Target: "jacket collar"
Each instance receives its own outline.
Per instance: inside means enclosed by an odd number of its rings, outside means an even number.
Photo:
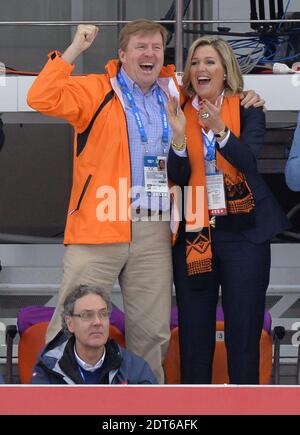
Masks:
[[[158,84],[167,95],[171,94],[180,100],[181,100],[181,96],[179,92],[178,84],[175,78],[175,66],[171,64],[172,65],[163,66],[157,81]],[[111,85],[113,89],[117,95],[124,109],[125,108],[122,92],[120,88],[116,77],[121,65],[120,61],[116,59],[112,59],[106,64],[105,68],[108,75],[110,79]]]
[[[46,348],[41,357],[41,360],[43,364],[48,370],[53,371],[61,376],[69,384],[84,384],[83,380],[80,374],[74,352],[74,347],[75,341],[74,336],[68,337],[64,334],[61,331],[49,344]],[[105,347],[106,352],[101,374],[101,379],[99,379],[99,383],[104,383],[100,381],[108,375],[109,377],[109,383],[111,383],[112,377],[120,367],[122,362],[122,357],[120,349],[117,343],[113,340],[109,339]]]

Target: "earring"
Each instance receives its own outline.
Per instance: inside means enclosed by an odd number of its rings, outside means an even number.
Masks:
[[[224,73],[224,77],[223,80],[225,81],[227,79],[227,75],[228,74]]]

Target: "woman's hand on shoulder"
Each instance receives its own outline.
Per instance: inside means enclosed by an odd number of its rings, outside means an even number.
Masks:
[[[264,107],[265,101],[265,100],[261,98],[259,94],[258,94],[253,90],[248,90],[241,93],[240,92],[241,105],[247,109],[248,108],[253,106],[254,107],[262,107],[264,111],[265,109],[266,111],[265,105]]]

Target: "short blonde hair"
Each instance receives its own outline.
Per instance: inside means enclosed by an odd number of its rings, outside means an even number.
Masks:
[[[158,23],[145,19],[138,19],[126,24],[122,29],[119,34],[119,41],[118,46],[122,51],[126,51],[127,45],[128,47],[129,40],[132,35],[139,34],[143,34],[160,32],[162,37],[163,47],[165,49],[167,40],[169,33],[165,27]]]
[[[195,94],[190,78],[190,70],[193,57],[196,50],[199,46],[210,46],[215,49],[220,57],[226,76],[224,83],[225,85],[225,90],[227,94],[236,94],[242,92],[244,84],[240,68],[233,51],[231,47],[224,39],[217,37],[201,37],[194,41],[189,49],[188,55],[182,80],[183,90],[186,95],[191,96]]]

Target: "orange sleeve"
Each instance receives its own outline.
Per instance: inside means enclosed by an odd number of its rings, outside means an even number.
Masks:
[[[71,76],[74,66],[64,61],[60,56],[56,55],[54,59],[50,58],[30,88],[27,97],[27,101],[28,105],[37,111],[47,115],[62,118],[68,121],[75,129],[79,133],[85,130],[104,97],[103,85],[100,79],[100,75],[75,76]]]

